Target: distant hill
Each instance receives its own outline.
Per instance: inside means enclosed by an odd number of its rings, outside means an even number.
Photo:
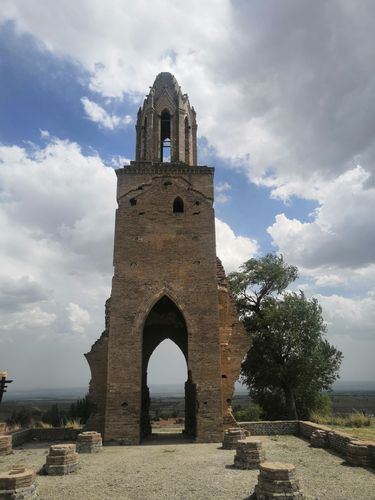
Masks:
[[[42,400],[73,400],[83,398],[87,392],[87,387],[63,388],[46,388],[42,389],[14,390],[9,386],[8,391],[4,396],[3,402],[19,400],[25,401]],[[340,380],[333,385],[333,392],[338,393],[375,393],[375,381],[342,381]],[[150,384],[150,389],[151,397],[180,397],[184,395],[184,383],[179,384]],[[247,394],[247,388],[239,383],[236,383],[236,395],[240,395]]]

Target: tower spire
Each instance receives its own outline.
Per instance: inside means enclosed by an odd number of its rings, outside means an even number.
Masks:
[[[195,110],[190,105],[187,93],[183,95],[175,77],[171,73],[163,72],[158,74],[143,104],[138,113],[136,128],[136,161],[165,162],[181,162],[192,166],[197,165],[197,127]]]

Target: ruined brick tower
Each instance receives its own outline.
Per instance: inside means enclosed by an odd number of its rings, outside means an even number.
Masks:
[[[167,338],[175,342],[184,354],[188,370],[188,379],[185,384],[185,432],[200,442],[220,442],[224,428],[235,424],[230,407],[235,381],[238,377],[241,361],[249,347],[249,340],[238,319],[227,289],[224,270],[216,256],[213,199],[213,167],[197,166],[197,134],[196,113],[171,73],[159,73],[138,114],[136,129],[136,161],[116,171],[118,208],[116,214],[114,250],[114,272],[111,297],[106,303],[106,330],[86,355],[91,371],[90,396],[97,408],[89,423],[89,427],[103,433],[105,441],[117,440],[134,445],[150,432],[147,369],[149,358],[157,346]]]

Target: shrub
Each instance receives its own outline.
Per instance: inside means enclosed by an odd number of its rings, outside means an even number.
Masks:
[[[53,404],[50,409],[45,412],[42,417],[42,421],[45,423],[49,424],[54,427],[60,427],[64,426],[67,420],[67,417],[65,412],[59,409],[58,404]]]
[[[76,402],[71,405],[69,413],[69,417],[74,420],[79,420],[81,424],[85,424],[90,416],[95,410],[95,405],[91,401],[87,393],[86,396],[82,399],[77,400]]]
[[[260,406],[256,404],[255,404],[248,407],[239,409],[236,411],[235,416],[236,420],[244,422],[247,421],[259,421],[260,419],[262,410]]]

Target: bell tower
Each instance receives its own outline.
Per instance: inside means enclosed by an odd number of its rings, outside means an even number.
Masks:
[[[138,113],[136,128],[136,161],[171,162],[182,162],[192,166],[197,166],[197,133],[196,114],[194,108],[190,106],[187,94],[183,94],[174,76],[165,72],[158,75],[150,91]]]
[[[159,73],[138,114],[136,129],[136,160],[117,170],[117,204],[115,226],[112,292],[106,303],[106,327],[102,335],[86,355],[92,374],[89,394],[97,409],[90,418],[88,426],[104,434],[104,441],[119,441],[126,444],[137,444],[151,432],[149,413],[150,402],[147,375],[148,362],[153,352],[162,341],[168,338],[180,348],[186,360],[188,376],[185,385],[185,434],[199,442],[220,442],[224,427],[236,425],[231,412],[231,400],[241,361],[249,346],[249,340],[238,319],[228,291],[223,268],[216,256],[215,223],[213,204],[213,167],[197,165],[197,130],[196,115],[187,95],[183,94],[174,76],[169,73]]]

